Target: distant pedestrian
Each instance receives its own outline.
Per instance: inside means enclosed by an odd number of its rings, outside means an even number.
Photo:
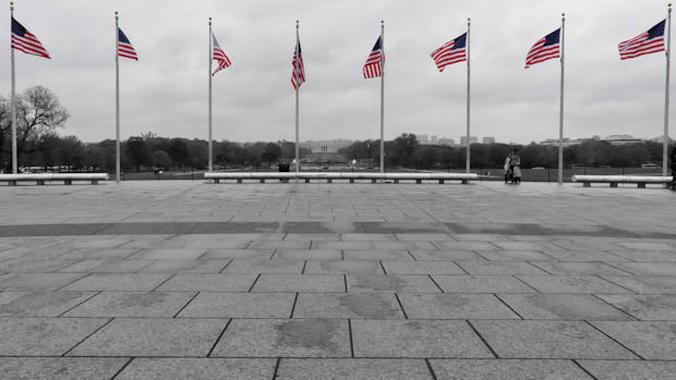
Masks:
[[[510,156],[510,164],[512,180],[512,183],[520,183],[521,179],[520,160],[520,156],[518,155],[518,151],[515,147],[512,152]]]
[[[672,180],[672,185],[676,185],[676,147],[673,147],[670,157],[671,162]]]
[[[511,168],[510,164],[511,158],[511,153],[510,153],[506,156],[504,166],[504,177],[505,183],[507,183],[512,180],[511,179]]]

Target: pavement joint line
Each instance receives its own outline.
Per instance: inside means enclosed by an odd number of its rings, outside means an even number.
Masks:
[[[117,378],[127,367],[134,359],[134,357],[130,357],[126,362],[110,379],[111,380],[113,380]]]
[[[540,291],[540,290],[526,282],[526,281],[520,278],[519,275],[515,274],[514,275],[510,275],[510,277],[512,277],[516,279],[531,289],[532,289],[539,294],[556,294],[554,293],[544,293]],[[580,294],[578,293],[562,293],[565,294]]]
[[[345,261],[345,252],[344,252],[345,250],[344,249],[340,249],[341,259],[341,261]]]
[[[272,252],[272,253],[268,259],[269,260],[273,260],[274,258],[277,254],[279,250],[278,248],[274,248]]]
[[[406,249],[406,253],[411,257],[413,261],[418,261],[416,257],[412,254],[410,249]]]
[[[149,292],[154,292],[167,282],[177,275],[177,273],[170,274],[167,278],[162,281]]]
[[[304,260],[303,265],[301,272],[301,275],[305,274],[306,267],[307,265],[307,261],[309,260]]]
[[[596,277],[602,280],[610,283],[621,288],[631,292],[633,296],[634,295],[638,295],[643,294],[643,293],[638,292],[624,286],[606,278],[599,274],[596,274],[592,277]],[[638,276],[636,276],[632,274],[631,276],[626,276],[632,278]]]
[[[457,266],[463,271],[465,275],[471,275],[459,262],[454,260],[450,260],[450,262],[452,262]]]
[[[493,293],[494,296],[508,308],[518,316],[521,320],[525,320],[525,318],[504,300],[496,293]]]
[[[472,250],[470,251],[483,259],[487,262],[491,262],[493,260],[488,259],[487,257],[483,255],[477,250]]]
[[[644,357],[628,347],[624,344],[599,328],[597,327],[588,320],[583,320],[583,322],[587,324],[597,331],[625,349],[636,356],[637,357],[642,360],[646,360]]]
[[[347,323],[348,321],[348,329],[350,344],[350,357],[353,358],[355,357],[354,352],[353,334],[352,331],[351,319],[348,318]]]
[[[90,273],[86,273],[82,276],[68,283],[58,287],[54,288],[53,291],[59,291],[70,285],[71,285],[81,280],[94,274],[93,272],[88,272]],[[78,272],[72,272],[75,273],[80,273]],[[49,272],[44,272],[47,273]]]
[[[629,275],[634,276],[636,276],[636,274],[624,268],[613,265],[614,262],[603,262],[607,265],[611,267],[626,273]],[[631,261],[634,262],[639,263],[636,261]]]
[[[262,274],[260,273],[259,273],[252,284],[251,285],[249,289],[248,288],[248,293],[251,293],[254,287],[260,278]]]
[[[172,317],[172,319],[173,319],[177,318],[180,313],[197,297],[200,293],[200,291],[196,291],[196,293],[191,297],[190,298]]]
[[[290,314],[289,319],[293,319],[293,317],[297,303],[298,297],[299,299],[299,292],[296,292],[294,298],[293,305],[292,303],[292,308]]]
[[[437,380],[438,379],[434,371],[430,361],[428,358],[425,358],[424,360],[426,364],[431,376],[433,380]]]
[[[343,280],[344,285],[345,293],[349,293],[348,289],[347,280],[347,275],[344,273],[342,274]]]
[[[382,260],[378,260],[379,263],[385,275],[387,275],[388,274],[386,268],[385,268]]]
[[[223,329],[220,333],[216,340],[214,342],[212,346],[206,356],[207,358],[211,357],[211,355],[222,338],[227,329],[230,325],[233,319],[231,317],[226,323]]]
[[[547,274],[549,275],[556,276],[556,274],[537,265],[531,261],[526,260],[524,262],[538,269],[543,271]],[[565,274],[563,275],[567,275],[569,274]],[[560,273],[559,275],[561,275]]]
[[[597,295],[592,293],[591,296],[610,306],[615,309],[628,316],[632,318],[636,321],[642,321],[641,319],[635,316],[629,312],[624,310],[613,304],[605,300]]]
[[[434,284],[439,290],[441,293],[445,293],[445,291],[444,291],[433,277],[432,274],[427,274],[428,277]]]
[[[251,241],[250,239],[247,244],[244,247],[244,249],[248,249],[253,243],[252,239]]]
[[[219,274],[223,274],[223,273],[229,265],[230,266],[234,261],[234,259],[228,259],[228,262],[216,273]]]
[[[282,357],[277,357],[276,360],[272,378],[272,380],[276,380],[278,378],[279,374],[278,374],[281,358]]]
[[[578,359],[571,359],[572,362],[578,367],[586,374],[592,379],[597,380],[599,379],[590,372],[580,363],[579,363]]]
[[[399,297],[397,293],[395,291],[394,295],[397,302],[403,314],[405,319],[409,319],[407,314]]]
[[[116,317],[111,317],[113,318],[110,318],[104,323],[82,339],[77,343],[69,349],[64,352],[64,353],[58,356],[62,357],[65,357],[77,347],[89,338],[95,334],[100,331],[112,322],[115,318]]]
[[[491,352],[495,359],[500,359],[499,355],[496,352],[479,332],[471,322],[470,320],[465,320],[470,327],[479,338],[489,350]]]
[[[103,291],[96,291],[91,295],[84,300],[69,308],[63,312],[58,315],[57,314],[57,318],[64,316],[66,314],[81,305],[99,295]],[[56,291],[51,291],[54,292]]]

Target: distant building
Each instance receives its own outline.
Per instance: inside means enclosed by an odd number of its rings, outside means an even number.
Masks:
[[[434,135],[432,135],[430,139],[430,144],[433,145],[438,145],[438,136]]]
[[[469,139],[469,143],[471,144],[478,143],[478,138],[475,136],[470,136]],[[465,145],[467,140],[466,136],[461,136],[460,141],[460,145]]]
[[[439,145],[454,146],[455,146],[455,142],[454,139],[442,137],[443,138],[439,138],[438,143]]]
[[[610,135],[604,140],[610,143],[612,145],[622,145],[642,143],[644,141],[642,140],[634,137],[630,135]]]
[[[427,145],[431,142],[429,140],[429,136],[425,134],[419,134],[417,136],[416,134],[416,139],[420,145]]]
[[[482,140],[482,144],[495,144],[495,140],[496,141],[494,137],[483,137]]]

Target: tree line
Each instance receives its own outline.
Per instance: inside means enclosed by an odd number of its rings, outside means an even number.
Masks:
[[[37,86],[28,89],[17,96],[17,142],[19,162],[22,167],[36,167],[49,170],[98,171],[114,172],[115,168],[115,141],[110,139],[94,143],[84,143],[75,136],[61,136],[58,132],[68,120],[69,112],[48,88]],[[124,171],[137,171],[157,169],[205,169],[208,164],[208,142],[202,139],[168,138],[147,132],[121,142],[121,166]],[[644,163],[661,163],[662,143],[652,142],[615,146],[603,141],[589,140],[581,144],[565,147],[564,162],[566,166],[588,166],[637,167]],[[390,168],[431,169],[460,169],[465,167],[465,147],[420,144],[414,134],[406,133],[385,143],[385,165]],[[217,167],[228,168],[259,169],[290,161],[294,158],[295,143],[287,141],[243,143],[222,141],[214,143],[214,163]],[[499,168],[503,166],[505,158],[512,149],[518,149],[523,167],[557,168],[558,147],[537,144],[517,145],[495,143],[493,144],[471,144],[471,168]],[[11,107],[8,99],[0,97],[0,169],[11,172]],[[340,149],[338,153],[344,157],[346,164],[354,159],[375,164],[379,161],[380,140],[363,140]],[[301,146],[300,154],[301,160],[312,152]]]

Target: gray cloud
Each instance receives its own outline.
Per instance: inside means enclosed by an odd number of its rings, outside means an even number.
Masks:
[[[207,17],[214,16],[214,30],[220,43],[233,60],[233,66],[214,77],[214,138],[240,141],[293,139],[294,94],[289,82],[295,34],[294,21],[299,18],[307,79],[301,90],[301,139],[347,138],[352,139],[376,138],[379,133],[379,80],[362,80],[361,67],[379,33],[379,19],[386,20],[386,139],[408,132],[457,138],[465,131],[465,64],[458,64],[438,73],[428,53],[465,30],[465,17],[472,16],[472,134],[525,143],[558,136],[559,65],[554,60],[523,70],[526,50],[538,39],[560,26],[560,11],[566,11],[566,136],[573,137],[626,133],[645,138],[662,134],[664,83],[664,56],[657,54],[623,62],[618,59],[617,42],[641,33],[665,17],[666,9],[663,1],[560,0],[470,1],[305,1],[205,1],[63,0],[57,1],[19,0],[15,16],[39,37],[54,58],[50,61],[17,54],[17,90],[40,84],[52,88],[73,114],[64,132],[90,142],[114,137],[114,44],[113,11],[121,11],[121,25],[139,52],[140,62],[121,61],[122,137],[150,130],[162,136],[206,137],[207,67]],[[9,93],[9,75],[0,78],[4,93]],[[9,59],[0,61],[1,72],[9,73]]]

